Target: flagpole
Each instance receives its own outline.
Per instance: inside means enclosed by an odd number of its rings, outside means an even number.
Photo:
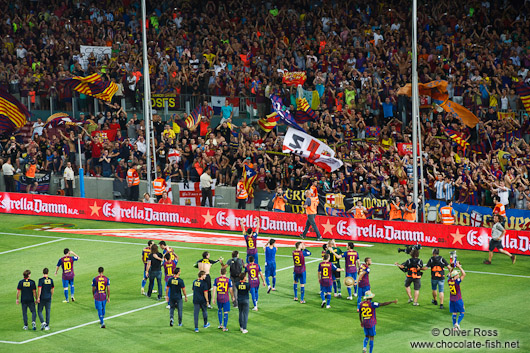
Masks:
[[[150,196],[152,194],[151,169],[151,152],[150,143],[151,137],[150,132],[151,128],[150,111],[149,106],[151,101],[149,91],[150,84],[149,73],[149,66],[147,54],[147,46],[146,23],[146,7],[145,0],[141,0],[142,20],[142,36],[143,58],[143,66],[144,88],[144,98],[143,103],[144,107],[144,117],[147,151],[146,149],[147,173],[147,192]]]
[[[412,135],[413,155],[413,201],[416,205],[416,209],[418,209],[418,165],[417,161],[418,139],[418,121],[417,110],[419,102],[418,91],[417,57],[417,0],[412,0],[412,129],[413,137]],[[416,222],[418,219],[418,212],[416,212]]]
[[[150,122],[151,126],[150,126],[152,146],[152,151],[153,155],[152,156],[153,164],[154,172],[153,170],[154,178],[155,179],[157,178],[157,174],[156,165],[157,167],[156,160],[156,155],[155,136],[155,132],[154,128],[152,124],[152,106],[153,105],[149,104],[149,112]],[[151,97],[150,84],[148,87],[149,95],[149,97]],[[150,99],[149,102],[151,102]]]

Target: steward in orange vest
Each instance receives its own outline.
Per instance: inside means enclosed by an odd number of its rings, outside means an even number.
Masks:
[[[415,222],[416,220],[416,205],[413,201],[412,199],[412,195],[407,195],[407,203],[403,206],[402,211],[403,209],[403,219],[406,221],[411,222]]]
[[[391,202],[388,204],[387,209],[388,213],[389,211],[389,220],[402,220],[403,218],[401,207],[402,207],[402,203],[399,197],[397,195],[393,201],[391,198]]]
[[[447,205],[443,207],[441,207],[439,211],[441,223],[445,225],[454,225],[455,221],[454,214],[452,206],[452,201],[448,201]]]

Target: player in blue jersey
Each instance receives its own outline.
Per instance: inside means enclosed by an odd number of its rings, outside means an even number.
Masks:
[[[246,263],[249,263],[249,256],[253,256],[256,264],[258,264],[257,238],[259,233],[260,226],[259,225],[259,221],[256,221],[254,230],[250,225],[248,228],[245,228],[245,221],[241,221],[242,230],[246,244],[247,250]]]
[[[62,268],[62,280],[65,299],[62,303],[68,303],[68,288],[70,285],[71,299],[73,303],[75,301],[74,296],[74,276],[75,278],[74,269],[74,262],[79,260],[79,256],[75,253],[67,248],[63,250],[64,256],[59,259],[55,273],[56,276],[59,268]]]
[[[298,301],[298,297],[297,292],[298,283],[300,283],[300,290],[301,294],[300,301],[301,305],[306,303],[304,299],[305,294],[306,272],[305,260],[305,256],[310,256],[312,253],[305,249],[305,244],[302,242],[297,242],[295,245],[295,249],[292,254],[294,265],[293,277],[294,281],[293,287],[294,291],[294,301]]]
[[[267,293],[277,290],[275,289],[276,281],[276,258],[277,248],[275,245],[275,239],[270,239],[264,247],[265,255],[265,277],[266,283],[268,287]],[[272,277],[272,285],[271,287],[269,277]]]
[[[99,316],[101,328],[105,328],[104,318],[105,314],[106,305],[110,300],[109,284],[109,279],[103,275],[104,269],[103,267],[98,267],[98,275],[93,279],[92,286],[92,290],[95,302],[95,306]]]
[[[372,299],[375,295],[371,291],[367,291],[364,296],[364,300],[360,304],[359,319],[360,317],[361,326],[364,330],[365,336],[363,343],[363,353],[367,353],[367,346],[369,341],[370,353],[374,352],[373,351],[374,341],[374,337],[376,334],[376,310],[374,309],[394,303],[397,304],[397,299],[393,301],[389,302],[380,303],[372,302]]]
[[[456,267],[461,271],[455,270],[450,271],[450,276],[448,280],[448,285],[450,293],[450,311],[452,314],[452,319],[454,330],[460,330],[460,324],[464,317],[465,309],[464,304],[461,293],[460,285],[466,274],[458,261],[457,260]]]
[[[360,268],[360,264],[358,252],[354,250],[354,242],[349,242],[347,247],[347,251],[341,256],[345,259],[345,277],[352,277],[354,280],[354,284],[357,279],[357,269]],[[352,293],[352,287],[347,285],[348,295],[347,300],[353,300]],[[354,291],[354,295],[357,296],[357,286],[355,283],[353,287]]]
[[[318,276],[320,284],[320,294],[322,301],[321,307],[323,308],[326,304],[326,308],[330,309],[330,303],[332,290],[333,278],[333,272],[343,271],[343,269],[339,268],[330,262],[330,255],[326,253],[324,256],[323,261],[319,264],[318,271]]]

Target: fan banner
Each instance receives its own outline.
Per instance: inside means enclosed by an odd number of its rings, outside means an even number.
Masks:
[[[307,159],[311,163],[324,169],[329,172],[332,172],[340,168],[344,163],[334,157],[335,153],[331,148],[321,141],[303,132],[289,127],[285,136],[283,143],[283,153],[289,153],[296,154]]]
[[[301,71],[302,72],[286,72],[283,74],[282,81],[284,83],[288,86],[295,86],[302,85],[306,82],[307,76],[305,72]]]
[[[302,232],[306,222],[306,217],[299,214],[272,212],[156,204],[122,201],[15,193],[0,192],[0,213],[4,213],[110,221],[128,223],[158,225],[231,231],[240,231],[242,221],[249,224],[259,221],[261,231],[266,234],[296,236]],[[410,245],[418,243],[424,246],[454,249],[463,249],[487,252],[492,229],[478,227],[460,226],[446,226],[438,224],[369,220],[327,216],[317,216],[316,221],[323,238],[345,241],[356,241],[382,243],[401,245]],[[514,254],[530,255],[530,231],[507,230],[502,242],[505,249]],[[310,233],[309,237],[316,236]]]

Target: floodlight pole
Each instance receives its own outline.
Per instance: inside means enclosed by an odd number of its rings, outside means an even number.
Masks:
[[[151,169],[151,150],[150,146],[151,136],[150,129],[151,131],[150,106],[151,101],[149,91],[150,85],[149,70],[149,66],[147,53],[146,14],[146,7],[145,0],[141,0],[142,18],[142,36],[143,58],[144,96],[143,104],[146,140],[147,150],[146,148],[147,174],[147,193],[151,195],[152,194]]]
[[[418,136],[419,102],[418,84],[417,61],[417,0],[413,0],[412,3],[412,138],[413,170],[413,201],[416,205],[416,210],[418,210],[418,165],[417,161],[418,155]],[[416,222],[418,219],[418,212],[416,212]]]

